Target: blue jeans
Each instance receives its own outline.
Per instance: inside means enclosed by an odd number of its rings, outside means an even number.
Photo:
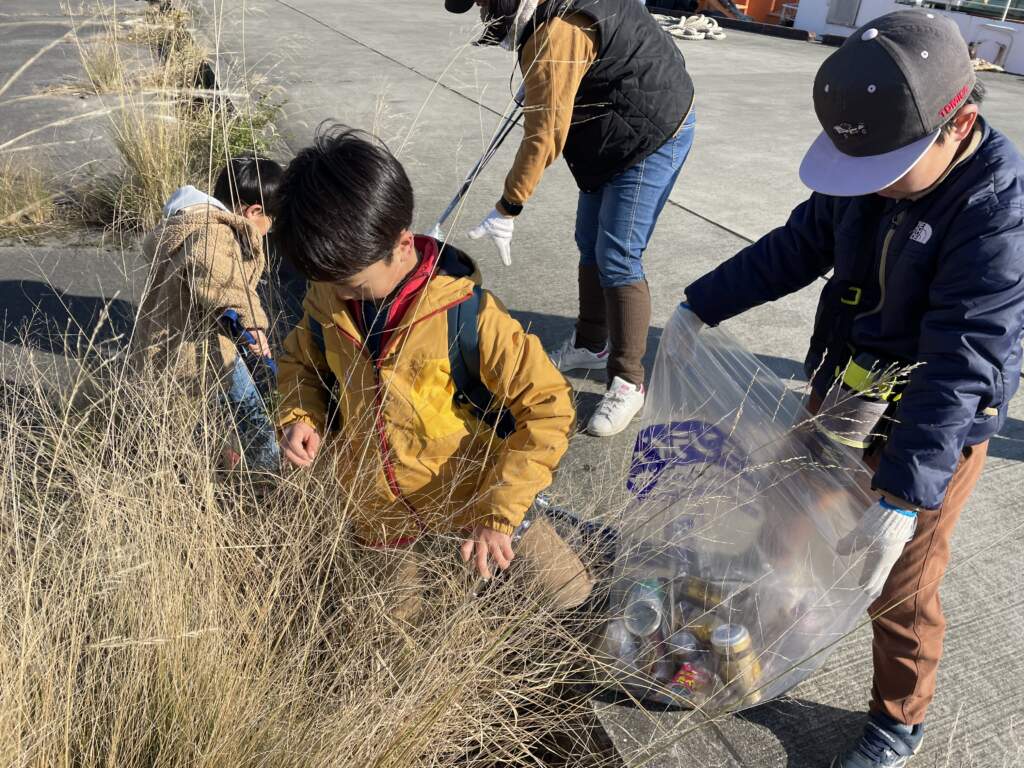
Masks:
[[[274,472],[280,468],[280,454],[277,439],[276,429],[270,414],[270,399],[274,386],[270,375],[253,377],[241,353],[237,357],[220,396],[221,405],[225,410],[244,460],[244,466],[250,470]]]
[[[658,218],[671,192],[692,145],[695,128],[695,110],[691,109],[680,132],[651,155],[613,178],[595,191],[580,193],[577,211],[575,236],[582,266],[594,265],[598,268],[600,283],[603,288],[616,288],[645,280],[642,259]]]

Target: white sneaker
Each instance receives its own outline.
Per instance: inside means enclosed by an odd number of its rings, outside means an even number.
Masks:
[[[560,348],[554,352],[550,353],[550,358],[560,372],[565,372],[578,369],[606,369],[609,351],[607,343],[601,351],[596,353],[584,348],[577,348],[576,343],[576,335],[574,331],[572,336],[564,342]]]
[[[615,377],[587,425],[587,431],[593,435],[603,437],[613,436],[624,430],[643,407],[645,399],[644,387],[631,384],[619,377]]]

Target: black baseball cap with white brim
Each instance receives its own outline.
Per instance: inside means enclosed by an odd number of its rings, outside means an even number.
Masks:
[[[889,13],[861,27],[821,65],[814,81],[813,98],[817,118],[824,129],[806,153],[800,167],[800,179],[813,190],[833,196],[858,196],[878,192],[902,178],[936,142],[943,126],[970,95],[976,79],[967,46],[956,24],[946,17],[920,10],[906,10]]]

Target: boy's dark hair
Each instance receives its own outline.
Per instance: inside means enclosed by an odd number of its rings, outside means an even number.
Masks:
[[[285,257],[311,281],[340,282],[381,260],[389,260],[402,232],[412,226],[414,199],[412,186],[401,164],[380,141],[362,131],[336,124],[320,126],[312,145],[300,151],[286,169],[273,207],[275,241]]]
[[[213,196],[225,205],[232,209],[243,206],[256,205],[269,206],[269,202],[276,194],[284,169],[276,161],[265,158],[250,156],[232,157],[219,174],[213,190]]]
[[[984,84],[981,80],[976,80],[971,92],[961,107],[973,104],[980,108],[986,96],[986,88]],[[942,125],[940,134],[938,139],[939,143],[944,143],[953,130],[953,118],[959,112],[959,108],[948,121]]]

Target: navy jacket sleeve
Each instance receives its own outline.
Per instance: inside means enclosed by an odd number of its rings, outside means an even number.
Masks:
[[[921,323],[918,365],[912,372],[873,482],[875,487],[929,510],[940,506],[974,420],[987,408],[1005,406],[1017,382],[1005,383],[1002,370],[1020,342],[1024,313],[1024,211],[1019,202],[999,208],[973,209],[970,218],[978,223],[951,228],[953,241],[944,249],[929,294],[930,306]]]
[[[712,326],[763,303],[775,300],[805,287],[832,268],[834,259],[834,199],[815,193],[792,212],[786,224],[769,233],[690,285],[686,290],[687,302],[706,325]]]

